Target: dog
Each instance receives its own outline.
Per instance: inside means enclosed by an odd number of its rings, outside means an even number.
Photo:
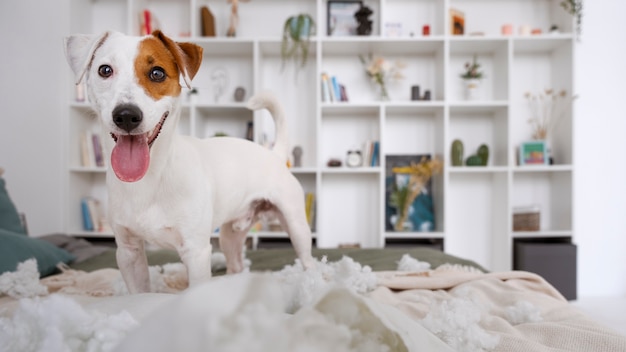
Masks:
[[[89,100],[96,111],[103,131],[109,134],[104,147],[109,162],[106,177],[109,204],[108,215],[117,245],[116,260],[130,293],[149,292],[148,266],[144,246],[145,242],[176,250],[186,268],[190,287],[211,278],[211,234],[219,227],[219,245],[226,258],[227,273],[237,273],[243,270],[243,246],[248,231],[260,216],[270,213],[277,217],[288,234],[299,259],[306,269],[313,267],[311,252],[311,232],[306,219],[302,186],[288,169],[287,136],[283,111],[273,95],[266,93],[257,94],[249,100],[248,107],[253,110],[265,108],[272,114],[276,127],[276,141],[272,150],[244,139],[225,137],[201,139],[177,134],[180,111],[181,78],[189,89],[202,61],[203,48],[194,44],[177,42],[159,31],[138,38],[115,32],[106,32],[100,35],[72,35],[64,39],[66,58],[76,78],[76,84],[85,83]]]

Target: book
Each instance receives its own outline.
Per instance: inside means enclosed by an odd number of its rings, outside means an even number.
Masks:
[[[83,221],[83,226],[84,230],[88,231],[101,232],[110,228],[104,218],[99,200],[93,197],[88,196],[81,199],[81,213]]]
[[[101,136],[97,133],[92,133],[91,136],[92,137],[93,149],[94,162],[95,166],[99,167],[103,167],[105,166],[104,161],[103,149],[100,137]]]
[[[378,141],[374,141],[373,143],[372,141],[372,150],[370,159],[370,163],[369,165],[373,167],[378,166],[379,166],[379,149],[380,149]]]
[[[83,223],[83,229],[87,231],[93,231],[94,229],[93,223],[91,217],[87,198],[83,198],[82,200],[81,198],[81,212]]]
[[[328,75],[325,73],[322,73],[321,76],[322,101],[325,102],[330,102],[332,101],[330,95],[329,87],[328,82]]]
[[[343,102],[347,102],[349,101],[346,88],[345,86],[340,84],[339,86],[340,90],[340,100]]]
[[[315,194],[308,191],[305,195],[305,209],[307,221],[312,231],[314,229],[315,211]]]
[[[392,171],[396,167],[409,166],[413,163],[417,163],[421,162],[423,157],[430,161],[431,156],[428,154],[418,154],[416,155],[386,155],[385,160],[385,227],[386,231],[396,231],[396,223],[400,216],[403,200],[406,193],[410,175],[406,174],[399,174]],[[432,192],[432,177],[422,188],[419,194],[408,207],[408,215],[402,225],[403,231],[416,232],[427,232],[434,231],[435,227],[435,222]]]
[[[341,97],[341,93],[338,81],[337,80],[336,76],[332,76],[331,79],[332,87],[334,94],[334,101],[342,101]]]

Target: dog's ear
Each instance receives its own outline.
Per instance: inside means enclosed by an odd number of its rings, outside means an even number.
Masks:
[[[64,38],[65,55],[70,66],[75,75],[77,85],[80,84],[83,79],[85,74],[90,67],[96,51],[106,40],[110,33],[106,32],[99,35],[81,35],[83,34],[74,35]]]
[[[151,34],[163,42],[167,49],[171,52],[175,59],[177,65],[183,76],[183,78],[188,88],[191,88],[191,81],[198,71],[202,61],[203,48],[192,43],[179,43],[174,41],[165,35],[158,29]]]

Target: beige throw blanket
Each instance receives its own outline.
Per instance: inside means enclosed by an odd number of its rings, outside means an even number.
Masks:
[[[391,305],[420,322],[458,351],[477,350],[487,350],[512,352],[547,351],[626,351],[626,337],[592,320],[567,302],[559,292],[538,275],[519,271],[491,273],[487,274],[441,270],[436,270],[426,274],[391,272],[378,272],[379,287],[368,295],[379,303]],[[451,327],[444,322],[457,319],[462,321]]]

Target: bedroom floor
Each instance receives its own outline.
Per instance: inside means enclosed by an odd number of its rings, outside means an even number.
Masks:
[[[580,298],[576,301],[572,301],[572,305],[576,306],[590,317],[619,332],[626,336],[626,297],[590,297],[586,298]]]

